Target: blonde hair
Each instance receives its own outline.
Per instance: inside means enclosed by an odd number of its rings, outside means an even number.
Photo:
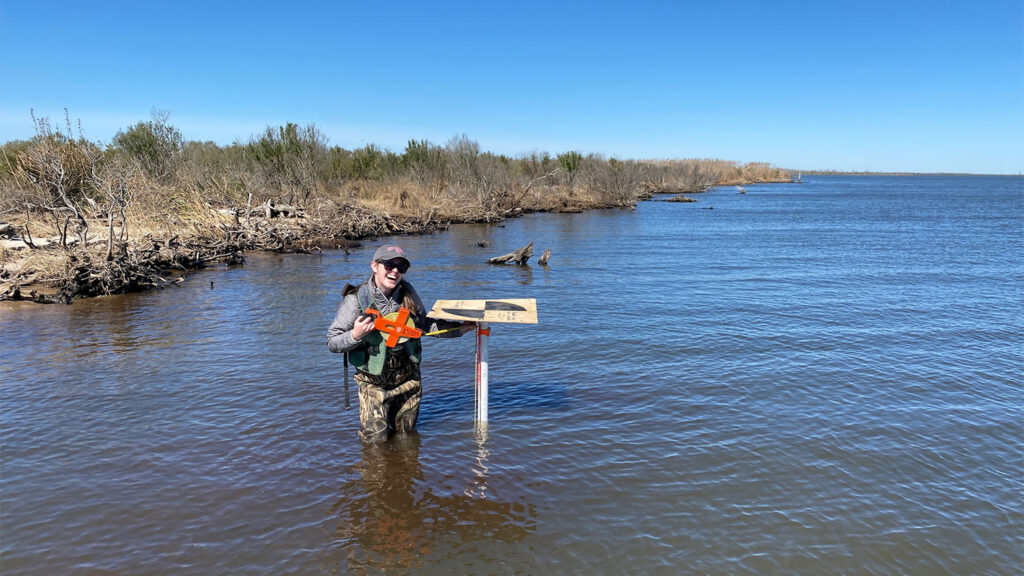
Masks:
[[[402,305],[409,310],[411,315],[420,316],[422,311],[418,309],[415,298],[413,296],[413,292],[410,285],[403,279],[402,282],[405,286]]]

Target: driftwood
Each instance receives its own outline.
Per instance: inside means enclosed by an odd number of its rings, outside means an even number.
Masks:
[[[551,250],[547,248],[539,259],[537,263],[543,266],[546,266],[551,257]]]
[[[12,278],[6,273],[0,279],[0,300],[28,300],[39,303],[67,303],[79,297],[124,293],[162,287],[181,281],[168,279],[168,271],[188,271],[202,268],[214,262],[237,264],[243,263],[245,250],[267,250],[279,252],[310,252],[314,250],[298,231],[288,226],[272,224],[263,220],[253,220],[251,228],[241,229],[220,225],[221,237],[213,230],[198,231],[195,236],[181,238],[177,235],[164,239],[144,238],[132,243],[108,239],[108,247],[102,252],[76,246],[72,252],[65,252],[67,259],[56,272],[56,276],[43,279],[37,276]]]
[[[433,212],[417,217],[393,216],[355,204],[323,203],[315,207],[316,218],[308,218],[310,212],[303,208],[269,202],[255,203],[251,197],[238,208],[209,208],[210,217],[202,227],[194,223],[194,233],[159,237],[147,236],[130,240],[110,236],[109,230],[101,237],[90,234],[88,246],[69,239],[62,245],[55,242],[48,246],[41,240],[33,241],[27,225],[18,239],[0,239],[0,250],[40,250],[52,263],[44,269],[0,266],[0,300],[28,300],[40,303],[66,303],[76,298],[131,292],[161,287],[181,281],[171,277],[218,262],[237,264],[244,262],[244,252],[251,250],[282,252],[316,253],[324,246],[347,248],[358,238],[398,234],[414,234],[447,228],[450,221]],[[267,208],[271,206],[273,210],[268,219]]]
[[[277,204],[271,199],[269,199],[256,209],[263,214],[266,219],[270,219],[279,217],[290,218],[302,218],[305,214],[305,208],[285,204]]]
[[[175,237],[164,242],[153,240],[134,246],[118,240],[105,251],[89,251],[84,249],[70,253],[60,269],[55,271],[58,277],[43,279],[28,279],[27,287],[16,281],[6,282],[0,294],[0,300],[26,300],[38,303],[67,303],[78,297],[132,292],[165,286],[182,281],[169,279],[167,273],[170,269],[187,270],[201,267],[211,260],[199,238],[183,243]],[[239,251],[220,255],[219,259],[234,262],[242,261]]]
[[[533,242],[531,242],[527,245],[514,252],[491,258],[486,262],[489,264],[504,264],[511,261],[516,263],[519,265],[525,265],[530,257],[533,255]]]

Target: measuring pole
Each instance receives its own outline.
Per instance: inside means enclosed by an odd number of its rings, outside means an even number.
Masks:
[[[478,324],[477,333],[477,363],[476,368],[477,402],[475,418],[478,424],[486,424],[488,420],[488,359],[487,342],[490,335],[490,329],[487,323],[482,322]]]
[[[488,394],[489,378],[488,341],[490,334],[490,325],[494,323],[527,324],[538,324],[536,299],[521,299],[453,300],[438,300],[427,314],[429,318],[454,321],[468,321],[476,323],[475,400],[475,411],[474,418],[478,432],[485,432],[488,419]]]

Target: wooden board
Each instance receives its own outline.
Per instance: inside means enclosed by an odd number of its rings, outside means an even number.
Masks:
[[[438,300],[427,315],[432,318],[459,321],[471,321],[493,323],[515,323],[534,324],[538,323],[536,299],[496,299],[474,300]]]

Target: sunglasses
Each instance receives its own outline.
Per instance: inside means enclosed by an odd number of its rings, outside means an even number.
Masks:
[[[409,270],[409,264],[400,262],[392,261],[377,261],[384,266],[387,271],[397,270],[399,273],[404,274]]]

